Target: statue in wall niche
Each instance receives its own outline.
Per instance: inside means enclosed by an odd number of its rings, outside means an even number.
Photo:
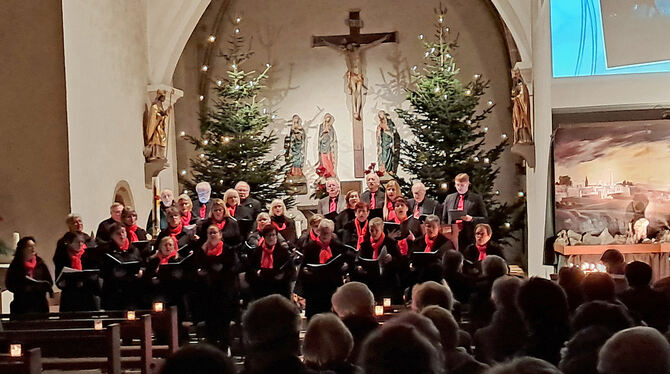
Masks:
[[[166,151],[167,145],[167,130],[169,123],[169,114],[171,107],[165,109],[164,102],[166,98],[166,92],[163,90],[158,90],[149,110],[149,114],[145,124],[145,147],[143,153],[147,162],[160,159],[167,159],[167,155]]]
[[[333,126],[334,118],[331,113],[326,113],[322,122],[319,127],[318,146],[319,157],[318,168],[320,168],[324,171],[322,175],[326,178],[336,176],[337,158],[337,138],[335,130]]]
[[[529,92],[527,87],[519,70],[516,68],[512,70],[512,86],[511,97],[513,105],[513,116],[514,144],[528,144],[532,143],[530,116],[530,101]]]
[[[285,182],[292,188],[292,192],[296,194],[307,194],[306,180],[303,169],[305,163],[307,139],[305,130],[302,123],[302,120],[298,114],[294,114],[292,117],[290,134],[284,139],[285,155],[286,161],[291,165]]]
[[[377,143],[377,151],[379,171],[395,176],[398,165],[400,149],[400,138],[395,125],[391,119],[389,114],[382,110],[378,111],[378,124],[376,133]]]

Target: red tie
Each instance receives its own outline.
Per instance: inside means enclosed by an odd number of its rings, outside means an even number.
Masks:
[[[370,204],[370,210],[375,209],[376,201],[376,193],[372,193],[371,191]]]
[[[460,194],[462,195],[459,195],[459,199],[457,207],[458,210],[464,210],[464,195]],[[457,225],[458,223],[458,228],[461,229],[462,229],[462,220],[456,220]]]
[[[421,214],[419,206],[419,203],[415,201],[414,211],[413,216],[418,219],[419,218]]]
[[[206,214],[207,206],[204,204],[203,204],[200,209],[199,214],[202,219],[204,219]]]
[[[337,202],[336,198],[332,198],[330,199],[329,212],[333,212],[337,210]]]

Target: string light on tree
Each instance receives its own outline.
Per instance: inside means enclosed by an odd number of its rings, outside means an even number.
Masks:
[[[204,95],[200,95],[199,97],[199,101],[203,101],[205,97]]]
[[[475,74],[474,76],[474,80],[475,78],[476,80],[480,78],[482,76],[479,74]]]
[[[216,41],[216,36],[214,35],[209,35],[208,40],[207,38],[208,42],[213,43]]]
[[[204,145],[208,145],[209,142],[206,138],[203,142]]]
[[[208,65],[202,65],[201,67],[201,71],[205,72],[208,71]]]
[[[183,136],[182,137],[186,136],[186,131],[183,131],[179,133],[179,136]]]
[[[181,175],[186,175],[187,173],[188,172],[184,169],[182,170],[181,171]]]
[[[501,136],[502,139],[504,140],[508,139],[506,138],[508,137],[506,133],[503,133]]]
[[[240,32],[240,29],[239,28],[235,28],[234,32],[237,34],[241,33]]]
[[[523,191],[519,191],[518,193],[518,197],[522,198],[526,195],[525,194]]]
[[[488,127],[484,127],[483,131],[484,129],[484,132],[488,132],[489,128]]]
[[[221,86],[223,82],[221,81],[223,80],[217,80],[217,82],[216,82],[218,86]]]
[[[490,100],[486,103],[490,106],[493,106],[494,104],[495,103],[491,100]]]
[[[241,18],[239,17],[238,16],[235,20],[235,23],[238,24],[241,22]]]
[[[423,40],[424,39],[424,35],[423,34],[419,34],[418,36],[419,40]]]

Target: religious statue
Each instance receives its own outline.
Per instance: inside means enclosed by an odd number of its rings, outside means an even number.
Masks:
[[[322,122],[319,127],[318,145],[319,159],[318,168],[323,169],[323,176],[326,178],[336,176],[337,158],[337,139],[335,129],[333,126],[334,118],[331,113],[326,113]]]
[[[400,141],[399,135],[396,129],[395,125],[391,119],[389,114],[382,110],[378,111],[378,118],[379,122],[376,133],[377,135],[377,151],[379,170],[380,172],[395,175],[397,172],[398,163],[399,159]]]
[[[528,89],[518,68],[512,70],[512,83],[513,87],[511,93],[511,97],[513,104],[513,118],[514,144],[528,144],[532,143],[530,119],[530,99]]]
[[[284,144],[286,161],[290,164],[290,168],[287,174],[286,182],[291,188],[293,194],[307,194],[306,178],[303,172],[303,167],[305,163],[307,139],[305,130],[302,123],[302,120],[298,114],[294,114],[292,117],[290,134],[285,137]]]
[[[170,108],[165,109],[164,104],[166,92],[163,90],[158,90],[155,98],[149,110],[149,114],[146,121],[145,132],[145,147],[143,153],[147,162],[159,159],[167,160],[166,146],[167,148],[167,130],[169,123],[169,116]]]
[[[342,44],[331,43],[325,38],[321,38],[321,42],[330,47],[344,54],[346,62],[347,70],[345,74],[348,90],[352,100],[352,109],[353,115],[356,120],[361,120],[361,111],[363,103],[363,96],[367,91],[364,78],[362,64],[362,52],[386,41],[390,35],[385,35],[368,44],[363,45],[353,42],[348,42],[346,38],[342,38]]]

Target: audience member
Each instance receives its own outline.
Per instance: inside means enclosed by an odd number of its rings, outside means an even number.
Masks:
[[[308,369],[300,360],[300,341],[299,337],[300,325],[300,318],[296,306],[287,299],[279,295],[270,295],[253,302],[249,306],[242,319],[243,329],[243,341],[246,349],[245,374],[278,373],[293,373],[304,374],[317,372]]]
[[[562,357],[559,364],[559,367],[563,374],[597,374],[598,353],[604,343],[613,335],[614,332],[602,326],[591,326],[580,330],[568,341],[562,351]]]
[[[611,276],[608,273],[594,272],[587,275],[582,282],[582,291],[586,301],[600,300],[610,302],[616,302],[615,283]]]
[[[626,263],[623,254],[619,251],[615,249],[608,249],[601,256],[600,260],[606,267],[607,274],[610,274],[615,284],[615,293],[618,294],[622,292],[628,288],[625,276],[624,275]]]
[[[601,349],[598,356],[598,370],[600,374],[670,374],[670,344],[657,330],[649,327],[634,327],[618,332],[608,339]]]
[[[520,357],[513,360],[497,366],[493,367],[486,372],[486,374],[562,374],[560,370],[553,365],[543,360],[531,357]]]
[[[604,301],[598,300],[584,303],[576,310],[571,322],[571,330],[573,335],[585,328],[595,326],[602,326],[614,333],[621,330],[635,326],[635,323],[625,307],[621,304],[617,303],[611,303]]]
[[[352,334],[354,342],[354,346],[350,356],[351,362],[357,362],[362,344],[369,334],[380,326],[374,314],[375,301],[372,293],[365,284],[358,282],[348,282],[338,288],[331,298],[332,308]]]
[[[411,307],[414,312],[421,312],[426,306],[436,305],[444,308],[447,310],[451,311],[453,307],[453,296],[451,290],[446,286],[433,281],[428,281],[414,286],[412,294],[412,302]]]
[[[504,276],[494,280],[492,288],[491,298],[495,307],[495,311],[490,324],[476,331],[474,335],[475,355],[477,360],[490,364],[498,362],[503,362],[514,356],[516,352],[522,349],[526,341],[527,331],[522,317],[516,305],[516,298],[523,281],[516,277]]]
[[[473,326],[473,330],[486,326],[490,323],[495,308],[490,298],[493,282],[500,277],[508,274],[508,266],[504,259],[495,255],[489,255],[482,262],[482,274],[476,282],[470,301],[471,313],[471,318]]]
[[[446,373],[457,374],[469,374],[482,373],[486,370],[487,366],[477,361],[462,348],[458,348],[459,336],[459,328],[458,324],[451,313],[447,310],[441,307],[433,305],[427,307],[422,310],[421,314],[430,319],[438,330],[440,334],[445,364]]]
[[[667,331],[670,320],[670,304],[663,293],[651,289],[652,269],[648,264],[638,261],[634,261],[626,265],[625,274],[629,288],[620,294],[619,298],[627,307],[630,312],[637,318],[647,323],[648,326],[656,328],[659,332],[664,333]]]
[[[163,366],[160,371],[160,374],[181,374],[190,372],[201,374],[235,374],[237,371],[231,359],[220,350],[213,346],[206,344],[196,344],[194,345],[186,345],[182,347],[175,353],[167,358]]]
[[[578,306],[582,304],[584,300],[581,284],[585,276],[584,272],[577,266],[567,266],[560,269],[558,275],[558,283],[563,289],[566,294],[570,310],[572,314],[576,310]]]
[[[468,303],[474,284],[471,278],[463,274],[462,270],[463,266],[463,255],[458,251],[446,251],[444,262],[444,278],[453,293],[455,299],[462,303]]]
[[[327,371],[337,374],[347,374],[358,373],[359,369],[348,360],[353,349],[354,344],[352,335],[344,324],[334,314],[317,314],[310,320],[305,334],[302,351],[305,363],[310,368],[321,371]]]
[[[560,350],[568,335],[569,326],[568,319],[569,314],[566,296],[561,287],[549,280],[536,277],[532,277],[520,287],[517,297],[517,303],[529,333],[527,342],[521,352],[526,355],[542,359],[554,364],[558,364],[560,357]]]

